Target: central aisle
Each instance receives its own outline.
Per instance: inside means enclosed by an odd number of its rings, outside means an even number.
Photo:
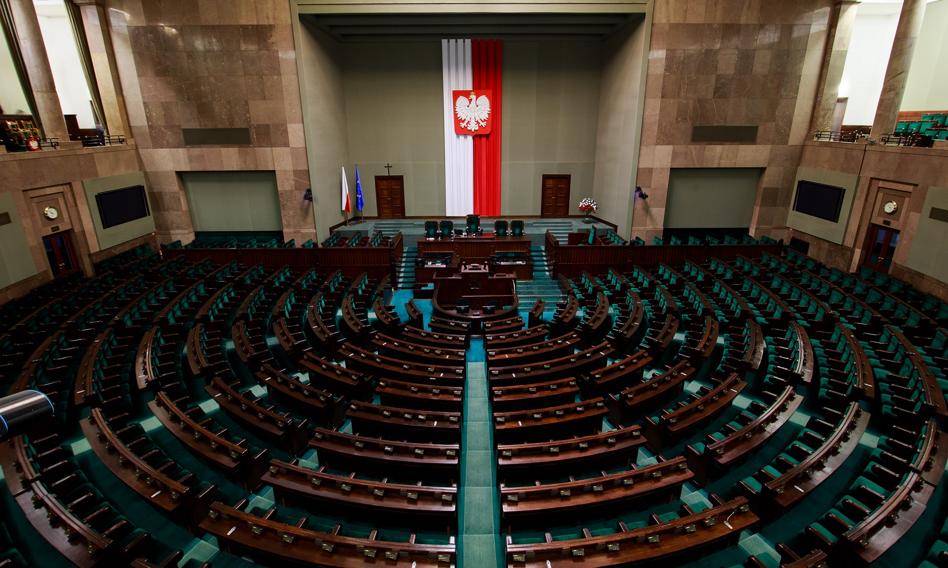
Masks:
[[[482,339],[471,339],[467,355],[467,370],[464,394],[463,426],[462,430],[459,497],[458,559],[460,568],[486,568],[503,566],[504,547],[501,532],[500,507],[497,484],[496,458],[494,453],[491,405],[489,395],[485,361],[485,352]]]

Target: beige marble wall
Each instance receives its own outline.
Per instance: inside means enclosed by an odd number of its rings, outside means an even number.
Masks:
[[[948,151],[929,148],[907,148],[822,142],[808,142],[803,149],[800,166],[836,171],[859,175],[851,213],[842,244],[835,244],[798,231],[793,235],[810,243],[810,256],[842,270],[854,270],[858,268],[868,227],[873,218],[877,218],[877,196],[880,191],[899,191],[909,194],[899,212],[899,225],[902,229],[891,272],[897,277],[909,279],[916,287],[937,295],[947,302],[946,285],[931,276],[913,270],[905,265],[913,246],[938,247],[942,244],[916,242],[914,235],[928,191],[934,187],[948,187],[948,170],[945,166]],[[948,263],[948,252],[944,252],[945,262]]]
[[[635,205],[633,234],[648,239],[662,231],[670,168],[684,167],[745,167],[764,168],[751,229],[755,234],[782,237],[794,176],[813,110],[824,51],[832,1],[828,0],[806,0],[795,2],[773,2],[766,0],[655,0],[648,64],[645,110],[637,182],[651,198]],[[758,125],[756,144],[691,144],[691,129],[697,125]]]
[[[597,127],[595,133],[595,160],[592,192],[600,207],[597,213],[602,219],[617,224],[623,237],[629,235],[631,224],[635,221],[632,210],[632,196],[636,185],[635,174],[639,165],[634,157],[641,142],[644,91],[642,83],[645,48],[649,34],[647,20],[641,23],[635,22],[616,32],[603,46],[602,76],[599,95]],[[571,195],[572,208],[585,193]]]
[[[23,153],[0,154],[0,192],[11,193],[22,222],[37,274],[0,290],[0,304],[24,294],[34,287],[50,280],[52,276],[42,242],[43,235],[48,234],[50,222],[42,217],[34,202],[46,195],[56,195],[57,203],[63,211],[62,219],[67,220],[74,233],[74,242],[80,266],[86,274],[91,274],[93,260],[101,260],[118,251],[103,251],[97,242],[89,208],[81,180],[141,171],[137,149],[132,145],[99,148],[81,148]]]
[[[192,239],[193,233],[187,201],[177,173],[181,171],[273,170],[276,174],[285,238],[301,242],[316,236],[313,210],[301,197],[310,184],[303,130],[299,84],[291,25],[290,4],[285,0],[261,0],[237,2],[224,0],[107,0],[112,39],[128,112],[130,131],[137,143],[154,198],[156,225],[161,240]],[[182,128],[250,128],[252,140],[250,146],[184,146]]]

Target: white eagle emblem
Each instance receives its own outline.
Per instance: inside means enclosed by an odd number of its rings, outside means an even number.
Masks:
[[[481,95],[475,99],[475,94],[472,92],[468,97],[460,96],[456,99],[455,106],[455,110],[460,126],[465,129],[474,132],[486,126],[491,109],[489,100],[487,96]]]

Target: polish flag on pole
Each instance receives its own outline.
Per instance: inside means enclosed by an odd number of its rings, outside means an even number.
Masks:
[[[348,183],[344,165],[341,169],[341,210],[347,214],[351,212],[351,207]]]

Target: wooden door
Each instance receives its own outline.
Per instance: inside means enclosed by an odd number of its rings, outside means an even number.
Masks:
[[[376,176],[375,181],[377,208],[377,216],[380,218],[405,218],[404,180],[402,175],[396,176]]]
[[[44,247],[54,278],[58,278],[75,272],[79,269],[75,252],[72,240],[72,230],[45,236],[43,239]]]
[[[871,224],[867,232],[867,239],[864,248],[862,265],[882,273],[888,273],[891,266],[892,260],[901,234],[898,230],[880,225]]]
[[[546,217],[567,217],[569,213],[570,185],[570,175],[559,175],[543,174],[542,179],[541,216]]]

